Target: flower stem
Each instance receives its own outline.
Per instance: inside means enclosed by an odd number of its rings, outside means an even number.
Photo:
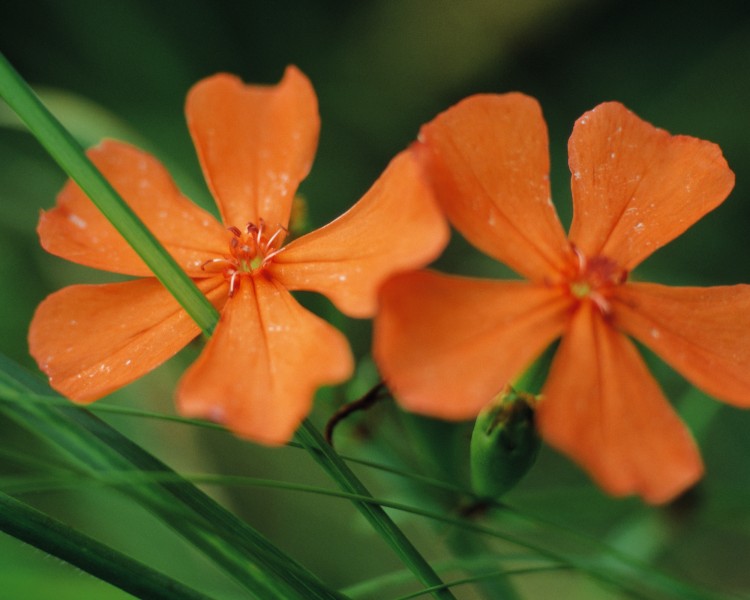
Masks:
[[[442,587],[443,583],[439,577],[417,549],[380,506],[372,503],[355,501],[354,504],[373,527],[391,546],[403,561],[425,586],[438,588],[433,591],[434,597],[444,600],[455,600],[455,597],[449,589]],[[326,443],[319,432],[309,420],[305,420],[296,434],[298,439],[311,455],[338,484],[343,491],[371,498],[370,492],[351,470],[330,445]]]

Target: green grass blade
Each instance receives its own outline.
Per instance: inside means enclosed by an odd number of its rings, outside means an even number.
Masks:
[[[127,487],[128,495],[153,513],[241,584],[260,597],[279,600],[298,599],[340,600],[341,596],[325,586],[312,574],[247,524],[225,509],[165,465],[95,416],[77,406],[48,406],[41,402],[19,403],[19,394],[54,395],[43,383],[0,354],[0,400],[8,397],[10,401],[0,401],[0,410],[5,410],[8,416],[62,450],[82,469],[92,477],[120,476],[124,473],[164,474],[170,481]]]
[[[218,319],[218,313],[185,273],[86,156],[79,144],[47,109],[33,91],[0,53],[0,95],[18,115],[53,158],[80,187],[139,255],[156,276],[170,291],[206,334],[211,333]]]
[[[0,530],[61,559],[133,595],[161,600],[209,600],[209,597],[95,540],[36,509],[0,491]]]

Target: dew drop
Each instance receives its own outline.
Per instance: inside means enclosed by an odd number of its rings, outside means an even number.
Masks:
[[[80,229],[85,229],[87,226],[87,222],[77,215],[73,214],[68,215],[68,220],[75,226]]]

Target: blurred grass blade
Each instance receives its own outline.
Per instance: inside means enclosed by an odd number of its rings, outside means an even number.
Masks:
[[[155,275],[170,291],[206,334],[211,333],[218,319],[218,313],[185,273],[86,156],[82,148],[70,134],[47,109],[33,91],[0,53],[0,95],[24,122],[37,139],[61,167],[79,186],[138,254]]]
[[[128,495],[153,513],[252,593],[264,599],[340,600],[342,596],[324,586],[314,575],[276,547],[259,533],[145,451],[98,418],[80,407],[49,405],[38,401],[25,404],[17,400],[24,393],[54,395],[45,384],[5,357],[0,354],[0,408],[11,418],[58,448],[75,461],[77,466],[93,477],[121,476],[129,471],[163,474],[171,480],[123,488]]]
[[[209,597],[95,540],[36,509],[20,501],[0,492],[0,530],[61,559],[135,596],[160,600],[209,600]]]

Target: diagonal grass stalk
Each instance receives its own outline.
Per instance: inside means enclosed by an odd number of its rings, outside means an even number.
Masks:
[[[159,279],[207,335],[211,334],[218,319],[218,313],[157,240],[88,159],[80,146],[46,108],[26,83],[0,53],[0,94],[25,123],[49,153],[113,224]],[[364,509],[362,503],[357,503],[377,532],[385,538],[420,581],[430,586],[442,586],[442,581],[414,546],[382,510]],[[346,475],[338,466],[344,464],[333,451],[317,452],[313,441],[307,448],[344,490],[350,490],[351,485],[359,486],[357,491],[370,495],[350,470]],[[448,600],[455,598],[449,590],[439,589],[434,592],[434,597]],[[315,429],[307,422],[303,428],[308,433]],[[87,413],[86,419],[94,417]]]

